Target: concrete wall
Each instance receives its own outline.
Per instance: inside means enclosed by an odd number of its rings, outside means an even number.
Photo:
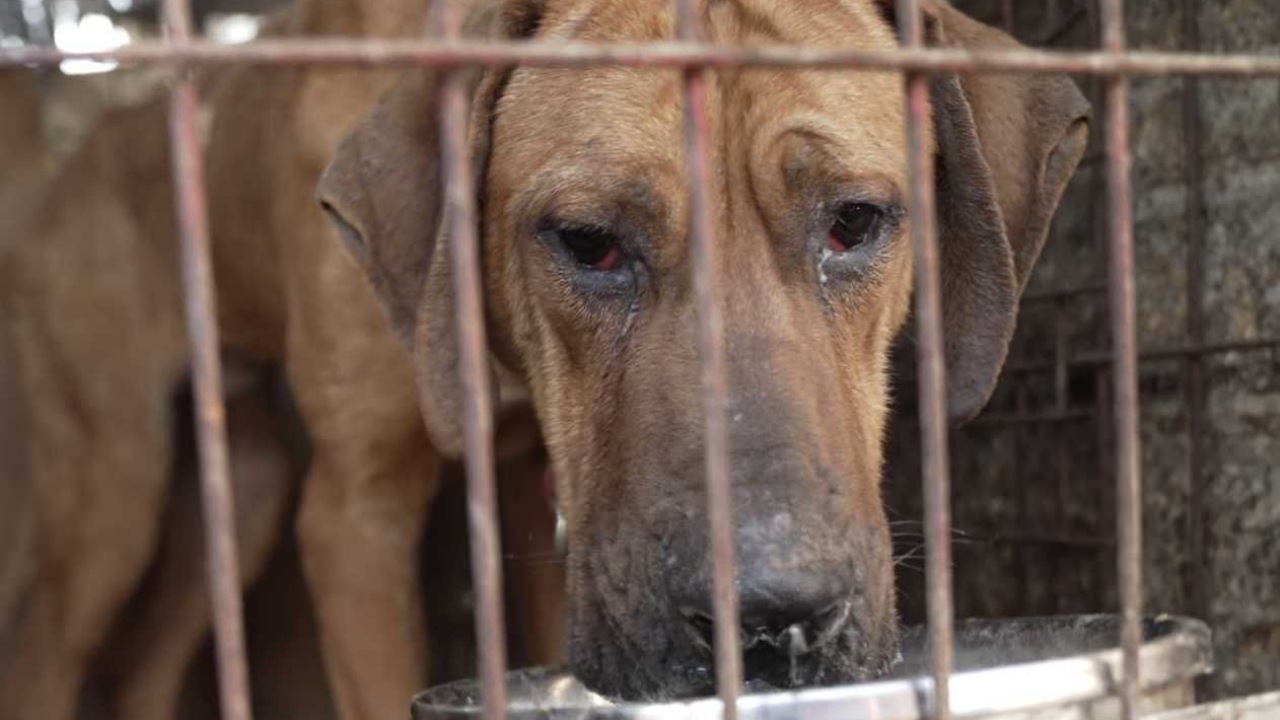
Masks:
[[[1146,611],[1203,615],[1214,628],[1218,672],[1203,688],[1212,694],[1237,695],[1280,687],[1280,349],[1214,354],[1205,362],[1204,561],[1197,569],[1193,555],[1184,364],[1180,360],[1144,362],[1141,369]],[[952,435],[957,611],[962,615],[998,615],[1115,610],[1113,547],[1114,514],[1108,415],[1094,412],[1101,376],[1091,367],[1071,367],[1067,396],[1075,419],[1067,422],[1016,425],[980,423]],[[1201,90],[1204,220],[1206,341],[1215,342],[1280,338],[1280,79],[1204,81]],[[1134,79],[1131,102],[1139,338],[1144,350],[1186,345],[1186,180],[1183,166],[1182,79]],[[1030,290],[1034,293],[1095,285],[1106,280],[1103,192],[1096,146],[1069,192]],[[1208,0],[1194,3],[1204,51],[1280,54],[1280,4],[1275,0]],[[1074,16],[1082,19],[1055,39],[1058,47],[1090,47],[1093,35],[1082,4],[1061,0],[1055,10],[1046,2],[1018,3],[1018,33],[1025,41],[1045,38]],[[1127,2],[1130,43],[1143,49],[1182,49],[1180,2]],[[919,518],[919,476],[910,408],[904,408],[903,431],[893,444],[895,463],[886,480],[890,506],[902,520]],[[1105,294],[1065,302],[1062,327],[1071,356],[1106,350],[1108,331]],[[1053,375],[1007,374],[988,413],[1046,413],[1054,410]],[[1025,306],[1011,365],[1053,359],[1055,335],[1053,304]],[[923,573],[901,567],[904,614],[909,621],[923,615]],[[1000,18],[995,2],[957,3],[989,20]],[[1026,534],[1066,537],[1070,542],[1049,543]],[[904,551],[919,539],[907,535],[898,542]],[[1092,94],[1096,83],[1081,82]]]

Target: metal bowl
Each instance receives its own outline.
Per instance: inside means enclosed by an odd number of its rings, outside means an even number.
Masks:
[[[1119,618],[1109,615],[958,621],[955,636],[955,672],[950,679],[951,707],[956,718],[1047,720],[1120,718],[1119,702],[1115,694],[1120,673]],[[740,720],[852,720],[865,717],[880,720],[926,720],[931,717],[932,681],[925,675],[928,661],[923,628],[906,629],[902,645],[903,659],[890,678],[865,684],[744,695],[739,702]],[[572,718],[598,720],[720,720],[722,704],[716,698],[655,704],[615,703],[588,690],[572,676],[558,670],[540,668],[512,672],[507,675],[508,717],[517,720]],[[1203,622],[1184,618],[1162,617],[1144,621],[1144,643],[1140,652],[1140,682],[1143,712],[1181,708],[1194,702],[1193,678],[1211,671],[1210,632]],[[440,720],[477,717],[480,713],[478,682],[460,681],[425,691],[413,699],[413,720]]]

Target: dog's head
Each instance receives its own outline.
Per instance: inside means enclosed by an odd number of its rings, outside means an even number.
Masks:
[[[475,71],[470,133],[478,187],[488,326],[496,360],[525,379],[543,428],[568,520],[571,666],[582,679],[602,692],[629,698],[663,698],[711,691],[711,603],[702,430],[679,72],[613,68]],[[889,73],[745,69],[713,73],[708,92],[713,210],[728,379],[731,469],[740,601],[747,676],[778,686],[865,679],[887,667],[897,639],[890,540],[880,494],[882,439],[890,399],[887,354],[910,309],[912,268],[902,77]],[[936,158],[949,399],[956,420],[976,414],[992,391],[1013,329],[1017,301],[1063,189],[1084,149],[1087,104],[1067,79],[1021,76],[944,77],[933,82],[933,148]],[[393,326],[415,355],[424,415],[434,440],[447,453],[461,450],[461,419],[448,228],[441,224],[437,75],[425,71],[406,79],[347,140],[322,183],[321,198],[344,239],[381,294]],[[741,0],[703,6],[710,41],[893,49],[897,41],[888,4],[865,0],[796,3]],[[507,2],[477,23],[490,38],[646,42],[674,37],[674,14],[669,4],[624,0],[521,2]],[[964,47],[1012,47],[1014,41],[932,1],[926,17],[932,43]]]

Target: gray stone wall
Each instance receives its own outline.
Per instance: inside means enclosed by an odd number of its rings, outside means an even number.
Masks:
[[[1193,561],[1184,362],[1178,358],[1143,361],[1141,368],[1145,612],[1203,615],[1215,631],[1216,674],[1202,686],[1209,695],[1236,695],[1280,688],[1280,349],[1221,352],[1207,357],[1202,514],[1205,538],[1202,568]],[[1109,416],[1105,367],[1071,364],[1066,395],[1070,419],[1032,424],[999,422],[1010,413],[1044,415],[1055,411],[1053,372],[1020,373],[1016,366],[1052,364],[1058,330],[1053,302],[1025,305],[1010,367],[984,421],[952,434],[956,604],[961,616],[1111,611],[1117,607],[1113,553],[1114,517]],[[1280,339],[1280,79],[1201,81],[1202,152],[1204,213],[1206,342]],[[1139,340],[1144,351],[1187,345],[1186,238],[1182,79],[1134,79],[1131,101]],[[1097,286],[1107,278],[1102,168],[1097,141],[1068,193],[1029,293]],[[1204,51],[1280,55],[1280,0],[1205,0],[1194,3]],[[1024,42],[1055,36],[1057,47],[1093,46],[1089,15],[1080,2],[1018,3],[1017,29]],[[919,479],[908,387],[886,491],[897,519],[919,518]],[[1092,294],[1062,302],[1062,337],[1072,359],[1105,351],[1108,341],[1106,295]],[[1127,2],[1130,43],[1143,49],[1182,50],[1180,2]],[[901,569],[904,614],[909,621],[923,615],[923,576],[909,559]],[[997,2],[957,3],[984,19],[998,20]],[[919,539],[907,533],[898,543],[907,552]],[[1081,83],[1097,99],[1096,82]]]

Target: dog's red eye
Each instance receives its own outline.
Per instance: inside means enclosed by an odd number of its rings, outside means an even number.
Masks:
[[[623,254],[617,238],[607,231],[593,228],[565,228],[555,232],[559,240],[579,264],[597,270],[608,271],[617,269],[623,261]]]
[[[864,203],[848,203],[841,206],[831,227],[827,239],[828,246],[834,253],[846,252],[875,239],[880,229],[884,212],[878,207]]]

